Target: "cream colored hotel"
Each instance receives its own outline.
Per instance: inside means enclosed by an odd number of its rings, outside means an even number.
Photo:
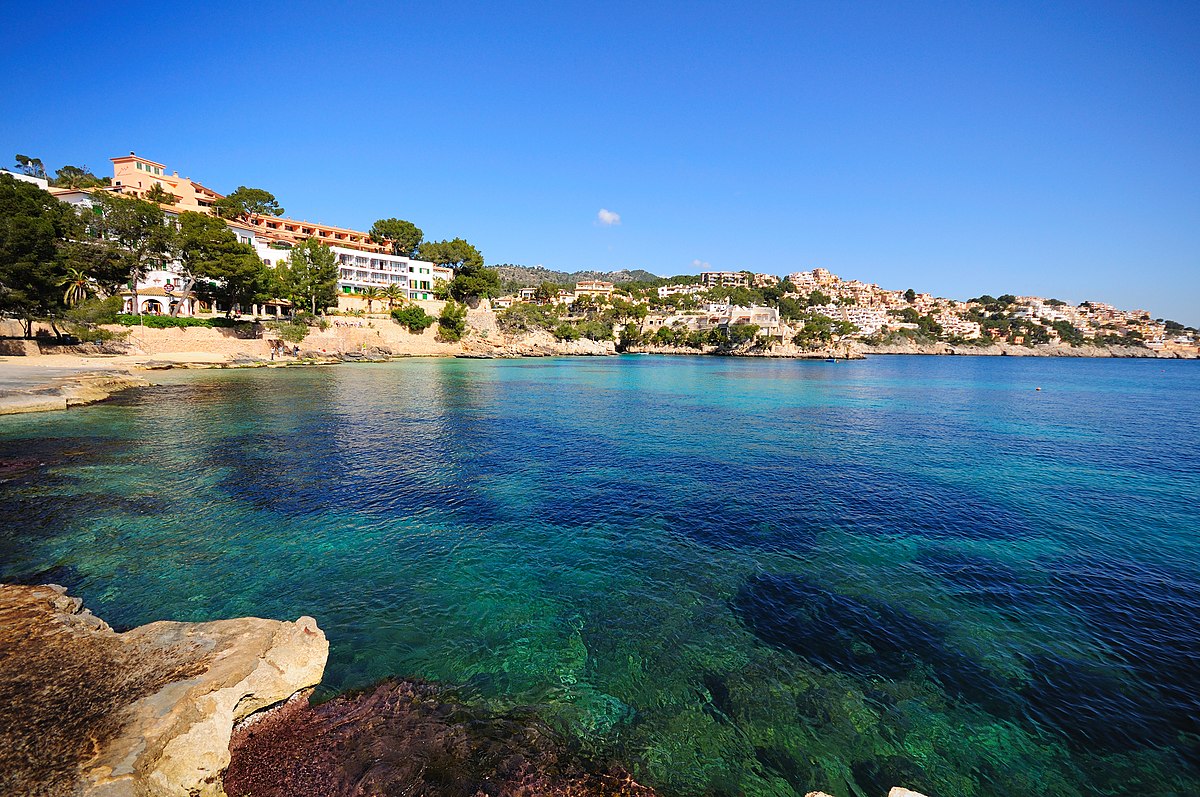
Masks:
[[[388,246],[374,243],[366,232],[312,222],[272,216],[255,217],[248,221],[225,221],[241,242],[251,245],[268,266],[273,267],[286,260],[290,246],[312,237],[330,246],[337,259],[339,267],[338,291],[344,295],[353,295],[370,288],[384,289],[390,285],[398,285],[405,297],[415,300],[432,300],[435,280],[453,280],[453,270],[430,263],[392,254]],[[91,204],[91,191],[108,190],[142,198],[156,184],[176,197],[176,204],[161,206],[169,214],[191,211],[214,215],[213,204],[223,195],[158,163],[132,153],[113,159],[112,187],[90,190],[47,188],[51,193],[72,204]],[[137,287],[141,312],[168,313],[177,305],[179,314],[187,315],[217,309],[205,307],[195,297],[178,295],[184,283],[177,267],[170,267],[149,272]],[[276,304],[260,308],[242,308],[244,312],[278,312]],[[127,295],[127,310],[133,311],[131,290]]]

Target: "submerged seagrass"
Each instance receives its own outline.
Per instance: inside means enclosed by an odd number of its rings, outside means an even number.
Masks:
[[[160,618],[315,615],[333,642],[321,697],[398,676],[435,681],[497,714],[528,705],[591,760],[620,760],[638,781],[664,794],[881,794],[897,784],[931,795],[1082,794],[1138,788],[1153,793],[1200,793],[1195,672],[1200,661],[1200,547],[1193,510],[1200,495],[1200,371],[1190,362],[888,357],[840,364],[633,356],[581,361],[417,361],[329,370],[163,374],[164,386],[136,390],[108,404],[53,416],[0,418],[0,491],[0,578],[64,582],[107,620],[130,627]]]

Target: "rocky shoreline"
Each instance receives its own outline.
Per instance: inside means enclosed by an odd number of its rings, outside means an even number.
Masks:
[[[886,345],[870,345],[854,339],[811,350],[788,343],[729,350],[712,346],[698,348],[640,345],[619,351],[615,342],[583,339],[562,342],[543,329],[516,337],[504,335],[485,319],[458,344],[440,344],[436,350],[420,347],[409,352],[403,342],[336,349],[313,346],[302,348],[298,356],[275,359],[248,351],[190,351],[113,355],[97,354],[91,350],[53,355],[29,356],[35,362],[73,360],[72,366],[44,368],[45,378],[37,379],[35,369],[28,368],[23,384],[0,386],[0,415],[58,410],[100,402],[121,391],[151,383],[132,372],[169,369],[316,366],[352,362],[383,362],[415,356],[485,359],[568,356],[613,356],[621,353],[684,356],[725,356],[809,360],[858,360],[873,356],[977,356],[1172,359],[1200,359],[1200,352],[1174,350],[1162,351],[1136,346],[1072,346],[1061,344],[1018,345],[999,342],[976,345],[908,341]]]
[[[328,642],[312,618],[302,617],[293,623],[251,618],[200,623],[156,622],[118,634],[58,586],[2,585],[0,589],[0,793],[31,795],[83,795],[87,797],[143,797],[147,795],[193,795],[211,797],[224,794],[221,779],[230,759],[229,745],[234,723],[320,682],[328,652]]]
[[[998,342],[994,342],[989,345],[969,345],[942,343],[918,343],[914,341],[892,345],[870,345],[855,341],[851,344],[854,350],[863,355],[1003,356],[1032,357],[1174,359],[1200,359],[1200,352],[1159,351],[1139,346],[1113,346],[1101,347],[1089,345],[1075,347],[1059,343],[1028,346]]]
[[[627,348],[626,353],[637,354],[654,354],[686,356],[721,356],[775,359],[818,360],[837,359],[865,359],[865,355],[847,344],[838,344],[818,349],[804,349],[789,343],[780,343],[770,347],[746,347],[734,349],[727,349],[714,346],[706,346],[701,349],[673,346],[639,346]]]
[[[32,379],[26,384],[0,390],[0,415],[60,410],[97,403],[127,389],[147,385],[147,381],[126,370],[97,369],[76,371],[64,374],[55,374],[43,380]]]

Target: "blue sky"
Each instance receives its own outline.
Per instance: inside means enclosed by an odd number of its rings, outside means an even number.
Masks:
[[[1200,4],[1179,3],[751,3],[339,4],[278,4],[29,4],[0,52],[0,74],[9,90],[0,126],[0,152],[39,155],[50,167],[79,162],[110,175],[107,158],[133,150],[223,192],[244,184],[273,190],[291,216],[364,229],[379,216],[414,220],[432,238],[465,236],[493,263],[511,262],[566,270],[643,268],[659,274],[694,273],[694,262],[780,274],[821,265],[841,275],[960,298],[1006,292],[1101,300],[1200,325]],[[602,224],[599,210],[619,214],[619,223]]]

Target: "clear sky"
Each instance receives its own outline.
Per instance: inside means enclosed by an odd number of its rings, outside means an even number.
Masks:
[[[843,276],[960,298],[1008,292],[1105,301],[1200,325],[1200,2],[621,3],[420,4],[318,3],[28,3],[7,29],[0,64],[6,94],[0,125],[0,158],[18,152],[111,174],[108,158],[134,150],[221,192],[243,184],[274,191],[290,216],[360,228],[389,215],[413,220],[432,238],[462,236],[480,247],[489,263],[539,264],[561,270],[641,268],[660,274],[695,273],[699,264],[780,274],[821,265]]]

